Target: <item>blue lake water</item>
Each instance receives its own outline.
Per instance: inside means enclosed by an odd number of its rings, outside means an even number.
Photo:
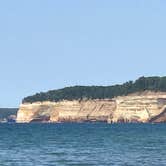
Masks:
[[[124,166],[166,166],[166,124],[113,124],[113,125],[101,123],[91,124],[85,123],[79,124],[69,123],[63,124],[0,124],[0,166],[115,166],[121,165]]]

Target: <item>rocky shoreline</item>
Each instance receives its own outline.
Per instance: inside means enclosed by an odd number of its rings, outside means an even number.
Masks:
[[[84,100],[78,101],[80,100],[67,101],[67,100],[56,102],[45,101],[43,102],[27,103],[21,104],[19,110],[17,114],[16,122],[19,123],[42,122],[42,123],[49,122],[47,123],[70,122],[97,122],[120,123],[153,123],[166,122],[166,92],[153,92],[147,91],[140,93],[136,93],[126,96],[121,96],[111,99],[102,99],[88,100]]]

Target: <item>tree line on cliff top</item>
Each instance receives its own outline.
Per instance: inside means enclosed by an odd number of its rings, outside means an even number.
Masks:
[[[155,91],[159,91],[166,92],[166,77],[140,77],[140,78],[133,82],[134,81],[129,81],[121,85],[105,86],[78,86],[68,87],[61,89],[57,90],[53,90],[46,92],[37,93],[33,96],[29,96],[23,99],[23,103],[31,103],[39,101],[55,101],[55,102],[63,100],[73,100],[92,99],[110,99],[117,96],[127,95],[131,93],[137,92],[141,92],[146,90]]]

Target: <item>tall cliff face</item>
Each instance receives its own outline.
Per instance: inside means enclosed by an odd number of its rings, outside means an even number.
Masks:
[[[147,93],[134,94],[127,96],[118,97],[113,99],[107,100],[106,99],[102,100],[74,101],[49,102],[41,102],[29,104],[29,103],[21,105],[17,115],[17,122],[22,123],[27,122],[38,122],[36,121],[45,122],[56,122],[71,121],[75,122],[88,121],[108,121],[109,123],[126,122],[166,122],[166,93],[162,93],[146,92]]]
[[[86,121],[107,121],[108,117],[112,114],[115,109],[115,101],[113,100],[94,100],[82,101],[78,101],[74,100],[76,101],[71,101],[51,102],[41,102],[30,104],[23,104],[21,105],[17,115],[17,122],[21,123],[28,122],[42,121],[43,122],[47,121],[51,122],[55,122],[72,121],[70,122],[79,121],[77,122]]]
[[[144,95],[142,96],[134,96],[118,97],[116,100],[116,110],[115,110],[112,118],[109,118],[109,121],[114,123],[119,122],[153,122],[153,118],[158,116],[159,115],[163,112],[164,112],[166,104],[166,95]]]

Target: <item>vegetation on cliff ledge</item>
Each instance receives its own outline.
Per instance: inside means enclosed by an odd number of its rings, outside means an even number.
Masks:
[[[129,81],[121,85],[107,86],[80,86],[68,87],[61,89],[57,90],[53,90],[43,93],[45,92],[38,93],[32,96],[29,96],[23,99],[23,103],[27,103],[25,102],[31,103],[39,101],[54,101],[69,100],[73,100],[92,99],[100,99],[113,98],[113,97],[125,95],[136,92],[141,92],[147,90],[156,91],[160,91],[165,92],[166,90],[166,77],[140,77],[140,78],[133,82],[134,81]]]

